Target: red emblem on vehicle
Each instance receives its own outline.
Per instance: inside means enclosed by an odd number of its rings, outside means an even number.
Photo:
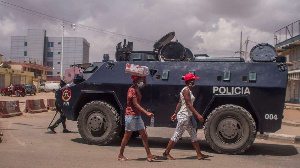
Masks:
[[[71,98],[71,90],[69,88],[66,88],[62,89],[62,99],[65,101],[69,101]]]

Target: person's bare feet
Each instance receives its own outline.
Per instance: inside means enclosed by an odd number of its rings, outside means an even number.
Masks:
[[[176,158],[172,157],[168,152],[168,155],[165,151],[163,154],[164,158],[165,157],[169,160],[176,160]]]
[[[202,160],[206,158],[211,157],[210,155],[206,155],[201,153],[201,154],[197,156],[197,157],[198,160]]]

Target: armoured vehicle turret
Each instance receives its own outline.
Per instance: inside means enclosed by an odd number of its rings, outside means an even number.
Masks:
[[[274,132],[280,129],[282,121],[288,73],[284,57],[278,57],[275,50],[270,44],[260,44],[254,47],[250,53],[251,61],[246,62],[242,57],[209,57],[204,54],[194,54],[178,41],[171,41],[176,34],[172,31],[155,43],[152,51],[134,51],[132,42],[119,43],[116,48],[116,61],[95,62],[80,75],[75,76],[73,83],[69,83],[56,92],[57,109],[62,110],[68,119],[77,121],[80,135],[89,143],[103,145],[108,144],[118,137],[124,129],[124,111],[126,107],[126,97],[128,88],[132,85],[130,75],[124,72],[126,63],[132,63],[149,67],[150,73],[147,77],[147,86],[141,90],[143,97],[142,106],[155,114],[154,127],[175,127],[177,122],[171,122],[170,118],[174,112],[179,99],[179,93],[186,83],[181,77],[187,73],[192,73],[201,78],[197,80],[192,90],[195,97],[194,108],[206,119],[204,124],[198,123],[199,128],[204,127],[205,138],[210,147],[220,153],[237,154],[245,152],[255,140],[257,132]],[[142,115],[146,126],[150,126],[150,118]]]

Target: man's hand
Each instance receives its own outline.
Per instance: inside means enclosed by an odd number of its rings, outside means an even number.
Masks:
[[[145,114],[149,117],[153,117],[155,115],[153,113],[149,112],[148,112]]]
[[[174,113],[171,118],[171,121],[174,122],[177,118],[177,114]]]
[[[202,123],[204,122],[204,117],[203,119],[202,115],[198,114],[200,115],[197,115],[198,120]]]

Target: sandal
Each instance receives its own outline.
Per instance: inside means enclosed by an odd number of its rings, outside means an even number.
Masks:
[[[164,152],[163,155],[163,156],[167,158],[167,160],[175,160],[177,159],[171,156],[171,155]]]
[[[129,161],[131,160],[125,157],[118,157],[118,161]]]
[[[152,155],[152,158],[147,157],[147,161],[149,162],[153,162],[153,161],[158,159],[159,158],[155,155]]]

